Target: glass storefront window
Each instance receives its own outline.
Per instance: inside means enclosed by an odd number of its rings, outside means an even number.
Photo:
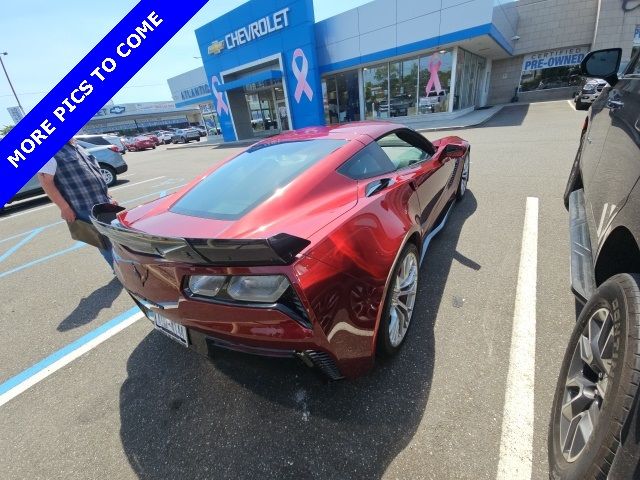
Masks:
[[[326,124],[331,124],[354,121],[360,120],[360,103],[358,83],[358,73],[356,70],[337,74],[339,75],[324,78],[322,82],[324,112]]]
[[[520,91],[524,92],[528,91],[567,87],[579,85],[581,80],[579,68],[579,64],[572,66],[555,67],[537,70],[523,71],[520,83]]]
[[[389,105],[383,104],[382,108],[388,110],[391,117],[412,115],[416,115],[417,107],[418,60],[418,58],[391,63],[389,76],[390,82],[390,98]]]
[[[451,75],[453,60],[452,50],[442,50],[420,58],[418,113],[422,114],[442,112],[447,112],[449,108],[449,99],[451,88]]]
[[[358,72],[354,70],[336,75],[338,100],[338,116],[340,122],[360,121],[360,100],[359,95]]]
[[[388,64],[384,64],[363,69],[364,98],[365,98],[365,119],[385,118],[389,117],[388,100],[388,95],[389,91],[388,84],[388,77],[389,71]],[[386,109],[382,109],[383,105],[386,105]]]
[[[481,96],[480,94],[486,66],[486,61],[484,58],[459,48],[456,69],[456,82],[455,95],[453,109],[455,110],[478,106]]]

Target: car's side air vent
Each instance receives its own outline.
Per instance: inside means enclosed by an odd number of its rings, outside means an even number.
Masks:
[[[333,380],[339,380],[345,377],[343,377],[331,356],[325,352],[308,350],[303,353],[313,362],[314,365],[328,377]]]

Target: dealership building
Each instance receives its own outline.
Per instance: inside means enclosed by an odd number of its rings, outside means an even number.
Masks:
[[[454,117],[487,105],[516,101],[525,102],[570,98],[579,86],[578,64],[590,48],[621,47],[626,61],[640,44],[640,9],[634,0],[377,0],[316,23],[312,0],[252,0],[195,30],[204,66],[169,80],[176,108],[196,108],[221,126],[225,141],[265,136],[287,129],[371,119],[386,119],[416,125],[433,115]]]
[[[168,128],[179,128],[201,124],[201,113],[197,107],[189,106],[176,107],[175,102],[171,101],[131,103],[115,103],[111,101],[97,112],[91,120],[83,127],[82,132],[87,134],[106,133],[114,132],[123,135],[131,135]]]

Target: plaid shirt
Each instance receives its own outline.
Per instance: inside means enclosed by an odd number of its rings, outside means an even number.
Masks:
[[[54,157],[57,163],[57,167],[54,179],[56,185],[61,194],[73,209],[77,215],[88,213],[95,204],[109,202],[108,188],[101,174],[99,166],[94,157],[89,155],[78,148],[69,144],[65,145]]]

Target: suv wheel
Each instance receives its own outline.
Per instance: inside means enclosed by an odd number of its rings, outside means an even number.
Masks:
[[[117,178],[115,170],[111,166],[103,164],[100,164],[100,171],[107,186],[112,187],[116,182]]]
[[[406,336],[411,320],[416,298],[419,273],[419,259],[417,247],[411,243],[406,245],[395,266],[392,274],[378,331],[378,352],[383,356],[392,356],[399,350]]]
[[[569,342],[562,365],[554,398],[548,437],[548,447],[550,479],[579,479],[606,478],[618,447],[622,429],[628,417],[640,380],[640,357],[636,354],[640,348],[640,275],[619,274],[609,279],[599,287],[586,304],[579,317]]]

